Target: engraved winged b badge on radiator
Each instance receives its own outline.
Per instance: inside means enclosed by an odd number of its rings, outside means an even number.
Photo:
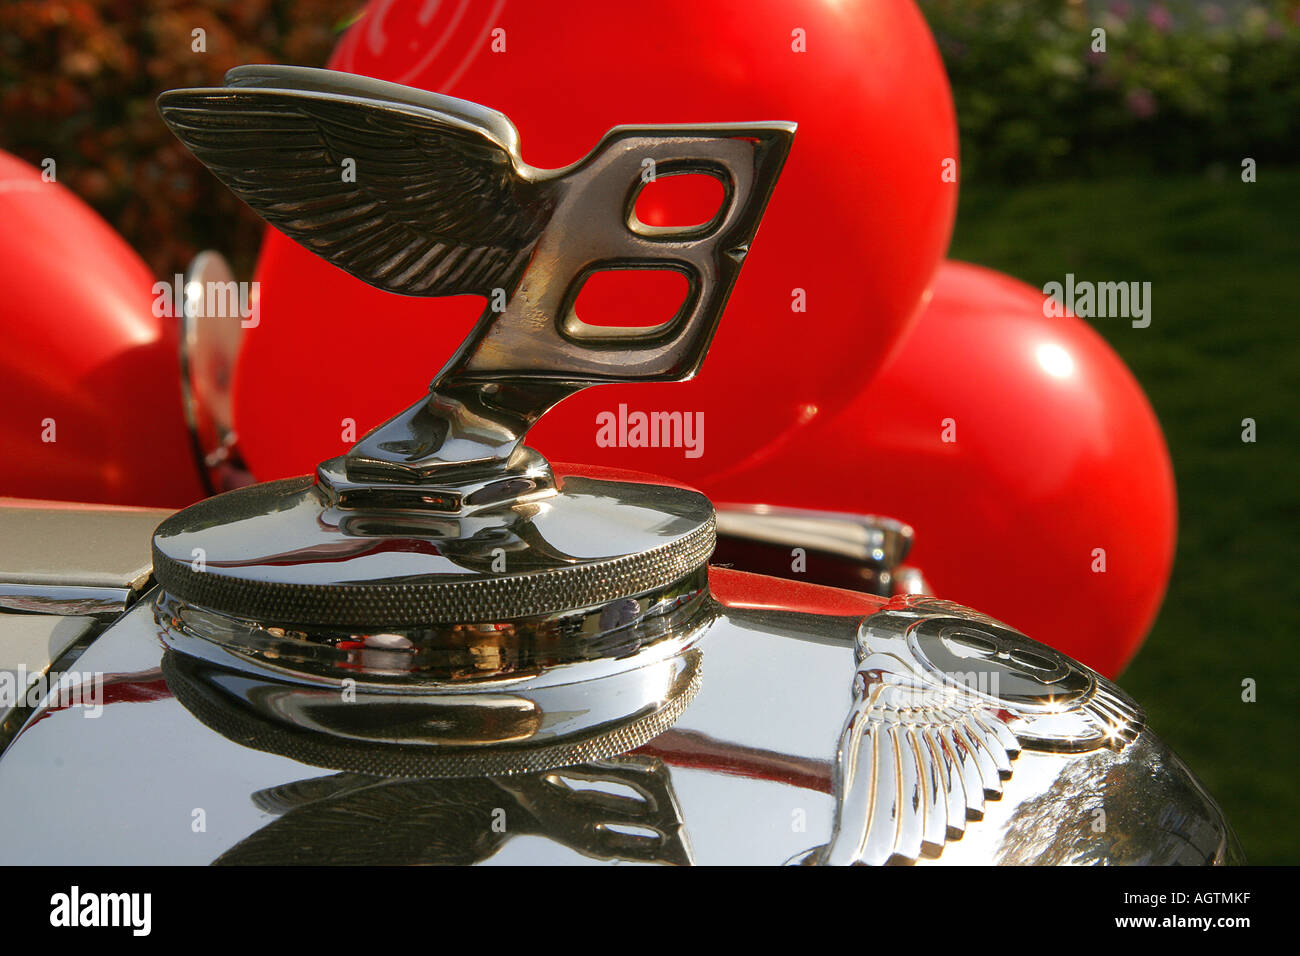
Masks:
[[[1078,753],[1107,748],[1120,751],[1137,737],[1146,720],[1139,706],[1116,686],[1046,646],[1033,641],[993,619],[958,604],[926,596],[910,595],[896,598],[860,625],[857,641],[853,703],[842,732],[832,781],[837,806],[831,841],[797,861],[818,864],[882,864],[939,855],[947,841],[961,837],[968,821],[981,819],[988,799],[998,799],[1013,773],[1013,762],[1023,750]]]
[[[159,97],[159,111],[175,133],[226,185],[276,228],[354,276],[387,291],[415,296],[486,295],[489,304],[471,334],[433,382],[431,394],[363,438],[346,457],[345,475],[325,475],[341,487],[351,482],[446,483],[510,461],[528,428],[552,405],[581,388],[606,382],[683,380],[697,372],[790,147],[795,126],[790,123],[617,127],[606,134],[588,156],[561,170],[538,170],[521,160],[518,132],[504,115],[473,103],[349,74],[286,66],[246,66],[229,71],[223,88],[173,90]],[[634,328],[597,327],[583,322],[573,307],[584,281],[598,270],[673,269],[687,278],[688,294],[675,316],[660,325]],[[665,228],[640,223],[634,210],[639,192],[653,178],[686,173],[709,174],[723,185],[724,201],[712,219],[698,226]]]

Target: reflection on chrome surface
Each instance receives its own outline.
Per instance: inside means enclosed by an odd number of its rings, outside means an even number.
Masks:
[[[540,836],[597,861],[688,864],[693,861],[666,765],[653,756],[629,755],[539,774],[469,779],[400,779],[348,773],[299,781],[252,794],[255,805],[278,818],[223,853],[214,863],[228,865],[265,864],[475,864],[491,858],[512,838]]]
[[[345,740],[334,743],[374,755],[373,763],[323,775],[316,753],[268,747],[234,695],[214,699],[234,715],[230,723],[186,709],[189,688],[178,681],[147,602],[129,612],[84,653],[80,667],[106,673],[103,716],[88,721],[74,709],[40,708],[0,759],[0,861],[58,863],[369,862],[585,863],[627,861],[715,864],[778,864],[806,859],[811,848],[830,846],[847,831],[859,804],[843,798],[839,778],[846,716],[856,707],[853,675],[873,654],[904,653],[853,618],[716,606],[695,646],[702,658],[698,691],[669,728],[623,752],[534,772],[434,779],[385,760],[383,748]],[[1007,723],[1023,744],[997,794],[985,793],[982,812],[965,812],[963,831],[915,861],[920,864],[1224,863],[1241,859],[1230,830],[1193,775],[1145,728],[1129,742],[1078,753],[1037,746],[1061,732],[1061,714]],[[321,740],[335,736],[333,725],[295,731]],[[1005,683],[1024,709],[1028,684]],[[189,669],[213,664],[188,657]]]

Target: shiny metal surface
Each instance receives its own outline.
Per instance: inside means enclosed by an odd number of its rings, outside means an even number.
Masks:
[[[910,594],[931,595],[933,591],[923,572],[918,567],[907,565],[901,565],[892,571],[892,595],[905,595]]]
[[[393,778],[378,768],[322,774],[320,767],[245,738],[236,740],[211,728],[174,696],[164,670],[167,651],[149,603],[139,604],[87,650],[77,666],[105,674],[104,713],[92,721],[73,708],[41,707],[0,760],[0,863],[262,862],[585,863],[604,862],[785,863],[837,842],[854,818],[835,785],[846,715],[860,707],[851,680],[873,653],[915,663],[893,636],[895,610],[864,628],[858,618],[714,606],[695,645],[702,657],[700,689],[673,726],[624,757],[609,757],[576,767],[498,778]],[[966,809],[964,829],[917,863],[1138,864],[1229,862],[1238,858],[1234,839],[1217,808],[1185,767],[1144,727],[1130,742],[1080,752],[1023,745],[999,794],[985,794],[982,815]],[[1018,699],[1033,696],[1034,673],[1007,672],[1002,690]],[[1013,722],[1009,727],[1037,741],[1061,733],[1056,724],[1044,734]],[[779,601],[782,583],[755,577]],[[1075,685],[1072,666],[1055,684]]]
[[[33,614],[110,618],[119,614],[135,601],[150,579],[151,567],[148,557],[148,543],[155,525],[170,513],[165,510],[0,498],[0,610]],[[0,648],[0,668],[12,667],[6,653]]]
[[[0,611],[12,611],[30,614],[65,616],[76,615],[112,617],[122,612],[135,596],[135,592],[128,588],[82,587],[48,583],[36,585],[0,583]]]
[[[968,816],[982,818],[989,798],[1000,797],[1022,751],[1085,753],[1107,747],[1119,753],[1139,735],[1146,721],[1140,708],[1118,688],[1074,662],[983,615],[947,601],[916,596],[900,598],[862,622],[857,639],[853,705],[842,733],[832,782],[838,810],[831,842],[806,858],[808,862],[884,864],[895,858],[914,863],[923,854],[940,856],[947,840],[964,832]]]
[[[167,649],[161,669],[171,689],[210,727],[261,749],[294,754],[326,767],[416,776],[455,777],[507,774],[553,767],[623,753],[664,731],[694,696],[700,684],[700,652],[694,647],[714,613],[702,572],[659,592],[575,615],[481,626],[426,627],[397,633],[293,632],[234,619],[160,595],[154,615]]]
[[[165,510],[5,498],[0,498],[0,605],[9,606],[5,594],[34,603],[17,609],[37,612],[40,600],[47,601],[53,613],[68,613],[58,602],[92,600],[104,611],[116,613],[125,608],[148,582],[151,572],[149,543],[153,530],[170,512]]]
[[[217,308],[210,313],[207,304],[230,301],[226,296],[213,293],[235,288],[235,276],[222,254],[205,249],[191,261],[184,276],[184,306],[180,344],[180,374],[183,405],[200,472],[209,494],[245,485],[252,481],[239,453],[232,408],[233,377],[245,320],[237,309]]]
[[[885,597],[898,593],[926,593],[927,587],[919,570],[902,565],[912,546],[914,531],[909,525],[890,517],[756,504],[723,504],[716,505],[716,522],[719,539],[717,559],[745,570],[859,590]]]
[[[164,587],[196,604],[270,624],[301,627],[392,629],[432,624],[489,623],[592,607],[660,589],[703,567],[713,547],[712,508],[702,495],[684,490],[571,477],[562,492],[539,501],[523,501],[485,515],[449,516],[433,511],[341,508],[324,487],[305,478],[252,486],[213,498],[180,512],[160,525],[154,540],[156,574]]]
[[[914,533],[910,526],[894,519],[878,516],[769,506],[761,504],[737,505],[720,504],[716,506],[718,533],[788,547],[805,547],[889,569],[901,563],[909,553]]]
[[[150,581],[149,542],[154,526],[170,512],[162,510],[8,498],[0,498],[0,751],[6,744],[38,700],[30,699],[32,690],[74,646],[87,640],[136,601]]]
[[[543,774],[473,780],[392,779],[361,774],[336,774],[269,789],[253,795],[253,802],[277,819],[225,851],[214,863],[218,865],[310,865],[320,863],[313,844],[322,830],[331,831],[330,863],[358,865],[429,864],[470,864],[490,861],[509,840],[532,838],[551,841],[592,861],[683,864],[694,862],[667,766],[656,757],[628,755]],[[397,806],[420,806],[424,812],[412,817],[413,826],[376,831],[354,825],[364,819],[386,818]],[[474,819],[488,805],[503,825],[495,829],[478,827]]]
[[[19,728],[26,715],[27,707],[39,704],[39,696],[31,700],[31,690],[74,645],[91,637],[103,623],[92,616],[61,615],[48,613],[0,613],[0,752]]]

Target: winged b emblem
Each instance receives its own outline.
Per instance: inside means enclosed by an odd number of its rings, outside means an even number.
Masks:
[[[337,266],[382,290],[411,296],[485,295],[490,300],[476,327],[435,379],[433,393],[363,439],[348,457],[349,476],[410,482],[509,459],[532,424],[551,406],[581,388],[606,382],[683,380],[697,373],[791,145],[795,124],[782,122],[613,128],[581,160],[563,169],[538,169],[522,161],[518,133],[505,115],[474,103],[361,76],[289,66],[243,66],[228,72],[225,87],[173,90],[160,95],[158,108],[171,129],[211,171],[273,226]],[[688,295],[674,317],[658,325],[633,329],[585,324],[573,308],[584,281],[599,270],[631,268],[670,269],[687,278]],[[710,221],[687,227],[651,227],[635,218],[639,190],[656,177],[686,173],[711,175],[723,185],[724,202]]]
[[[998,621],[957,604],[923,596],[898,597],[862,623],[855,646],[857,663],[851,710],[842,731],[833,774],[833,790],[837,803],[831,841],[798,861],[808,864],[882,864],[938,855],[947,841],[961,837],[968,821],[982,818],[987,799],[998,799],[1021,751],[1083,752],[1105,747],[1120,750],[1137,737],[1146,720],[1140,708],[1118,687],[1048,647],[1032,641]]]

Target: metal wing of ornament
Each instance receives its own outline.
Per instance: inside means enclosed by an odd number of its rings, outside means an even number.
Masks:
[[[987,800],[999,798],[1021,750],[1084,752],[1106,747],[1119,751],[1138,736],[1145,722],[1141,709],[1117,687],[1077,663],[988,617],[950,602],[910,594],[896,599],[861,624],[856,645],[857,669],[852,707],[842,732],[833,775],[836,808],[831,840],[799,861],[831,865],[906,862],[940,854],[946,842],[961,837],[968,821],[982,818]]]
[[[514,286],[548,216],[552,183],[517,159],[518,135],[506,116],[468,102],[366,78],[295,67],[257,66],[236,68],[227,75],[225,88],[173,90],[160,95],[159,110],[171,129],[219,179],[272,225],[344,270],[388,292],[429,296],[483,293]]]

